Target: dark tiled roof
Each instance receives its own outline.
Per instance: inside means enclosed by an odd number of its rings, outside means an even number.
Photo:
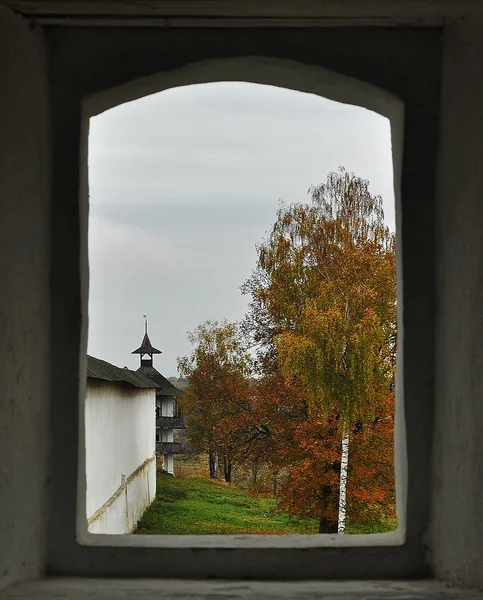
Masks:
[[[152,380],[145,374],[141,372],[135,372],[125,368],[119,368],[107,362],[88,355],[87,358],[87,378],[97,379],[112,382],[122,382],[133,387],[149,389],[157,388],[157,383]]]
[[[132,352],[132,354],[160,354],[163,353],[159,350],[153,347],[151,343],[147,333],[145,333],[141,346],[139,348]]]
[[[141,366],[135,373],[141,373],[145,376],[150,378],[149,379],[155,382],[157,390],[157,395],[176,396],[183,394],[184,392],[173,384],[152,366]]]

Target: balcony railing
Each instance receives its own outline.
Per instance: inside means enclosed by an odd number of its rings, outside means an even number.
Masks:
[[[184,417],[180,416],[176,416],[168,417],[164,416],[160,416],[156,418],[156,427],[164,429],[185,429],[186,427]]]
[[[182,443],[178,442],[156,442],[156,454],[177,454],[181,453],[183,449],[182,447]]]

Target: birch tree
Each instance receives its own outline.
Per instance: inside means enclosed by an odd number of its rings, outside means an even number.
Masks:
[[[276,365],[287,379],[296,377],[306,385],[309,392],[309,414],[337,421],[340,438],[340,460],[332,462],[339,479],[338,518],[321,519],[320,532],[343,532],[345,523],[345,504],[350,435],[353,428],[375,419],[381,395],[386,396],[393,387],[396,345],[396,297],[395,238],[385,224],[381,197],[370,193],[369,183],[342,168],[329,174],[325,183],[310,188],[311,203],[281,206],[266,240],[258,246],[258,268],[243,289],[252,295],[252,314],[256,314],[263,323],[270,339]],[[326,495],[334,494],[329,485],[323,487]]]

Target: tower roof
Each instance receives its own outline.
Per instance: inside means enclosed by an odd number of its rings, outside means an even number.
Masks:
[[[150,380],[154,382],[156,386],[157,396],[176,396],[184,394],[184,391],[173,384],[152,366],[141,366],[135,373],[141,373]]]
[[[147,331],[143,338],[141,346],[139,348],[132,352],[132,354],[141,354],[139,355],[148,354],[161,354],[161,351],[153,347],[148,336]]]

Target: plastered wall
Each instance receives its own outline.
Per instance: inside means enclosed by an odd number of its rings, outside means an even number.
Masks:
[[[445,29],[441,121],[440,158],[436,214],[437,300],[436,323],[436,390],[430,555],[435,576],[483,588],[483,257],[483,20],[454,22]]]
[[[106,510],[111,517],[102,521],[106,528],[98,526],[94,528],[96,533],[128,533],[141,515],[144,508],[154,499],[155,489],[155,389],[139,389],[88,379],[85,406],[86,490],[86,512],[88,520],[106,504],[121,487],[126,490],[125,498],[121,498]],[[144,473],[139,473],[139,477],[132,477],[147,461],[151,461],[152,468],[147,470],[149,477]],[[126,520],[126,512],[131,516]]]
[[[123,534],[132,533],[145,511],[154,499],[156,488],[156,459],[153,457],[147,461],[128,478],[124,479],[121,487],[110,502],[91,520],[88,529],[89,533],[98,534]]]
[[[50,337],[50,310],[49,269],[50,255],[49,143],[45,44],[40,32],[29,28],[26,22],[0,6],[0,341],[0,589],[13,581],[40,576],[45,570],[46,558],[47,497],[50,479],[46,468],[49,443]]]

